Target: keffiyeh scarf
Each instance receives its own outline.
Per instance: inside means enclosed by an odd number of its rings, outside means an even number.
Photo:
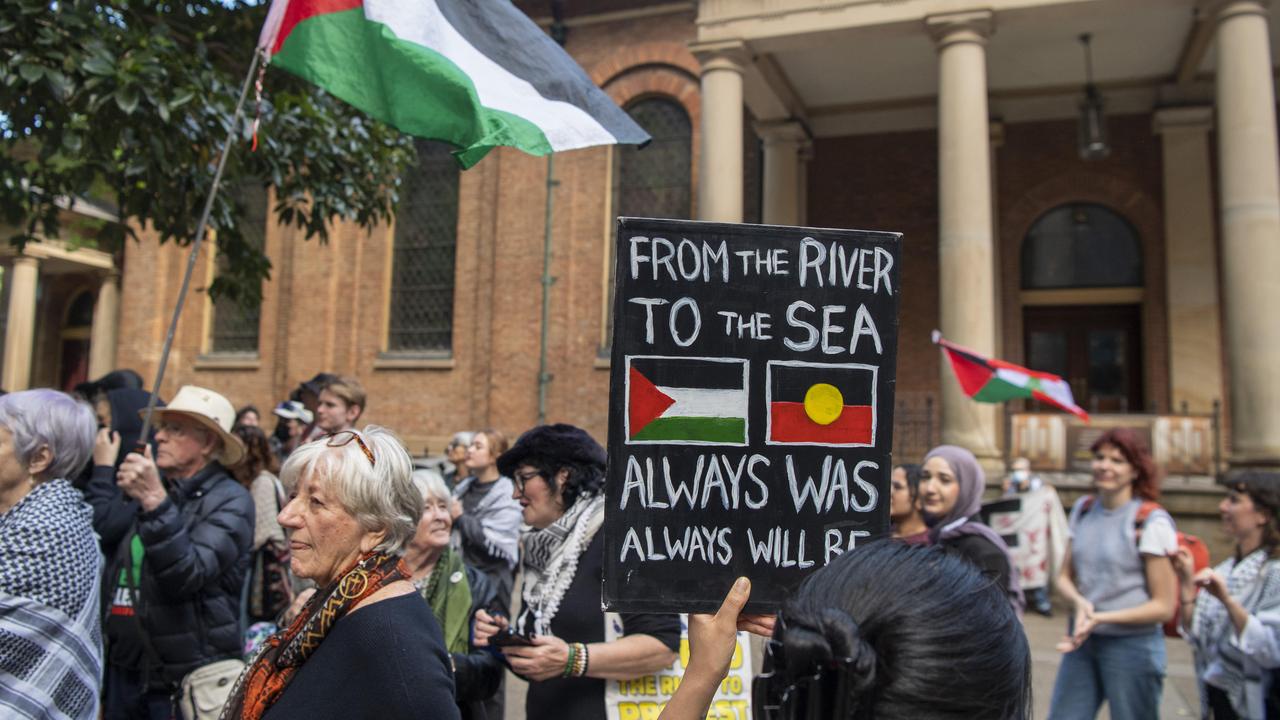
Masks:
[[[1225,605],[1205,590],[1198,594],[1191,635],[1209,652],[1210,657],[1202,680],[1223,690],[1237,710],[1244,716],[1247,705],[1245,684],[1247,680],[1242,670],[1245,659],[1231,641],[1235,629]],[[1266,580],[1269,557],[1267,549],[1259,549],[1239,561],[1229,560],[1230,567],[1219,566],[1218,571],[1225,577],[1228,593],[1242,604],[1250,614],[1280,606],[1280,582]]]
[[[550,625],[558,610],[565,594],[573,581],[581,556],[603,523],[605,498],[602,492],[580,495],[576,500],[556,522],[546,528],[526,533],[523,538],[524,549],[522,597],[525,610],[518,631],[540,635],[550,634]],[[530,617],[534,626],[527,627]]]
[[[239,679],[222,712],[221,720],[258,720],[282,695],[298,669],[319,646],[335,624],[362,601],[388,584],[409,577],[408,571],[399,557],[381,553],[366,553],[338,579],[316,593],[288,628],[270,637]]]
[[[101,630],[98,603],[103,560],[92,527],[92,512],[68,481],[60,479],[38,484],[25,498],[0,516],[0,640],[0,715],[39,718],[88,720],[97,718],[102,659]]]

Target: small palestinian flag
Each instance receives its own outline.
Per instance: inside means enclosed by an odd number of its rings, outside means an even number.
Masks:
[[[688,358],[652,356],[629,356],[627,360],[626,399],[626,444],[716,444],[745,445],[747,441],[747,361],[736,359]]]
[[[977,402],[996,403],[1014,399],[1033,399],[1073,414],[1088,422],[1089,415],[1075,403],[1069,384],[1059,376],[1029,369],[996,359],[984,357],[976,352],[945,340],[936,329],[932,334],[932,341],[942,348],[963,391]]]
[[[768,391],[769,423],[767,437],[769,444],[848,446],[873,446],[875,442],[875,396],[876,368],[860,364],[825,364],[794,361],[770,361],[768,365]]]

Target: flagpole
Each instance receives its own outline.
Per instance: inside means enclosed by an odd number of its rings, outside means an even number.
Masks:
[[[555,279],[550,273],[552,256],[552,227],[554,200],[554,189],[559,184],[554,175],[554,152],[547,154],[547,192],[545,209],[544,232],[541,320],[538,384],[538,424],[544,424],[546,417],[546,403],[548,386],[553,376],[548,372],[548,331],[550,291]]]
[[[192,241],[186,269],[163,346],[153,386],[145,413],[136,451],[142,452],[146,446],[152,423],[152,418],[163,380],[170,352],[193,272],[211,212],[230,151],[239,127],[239,120],[262,54],[260,48],[255,50],[241,90],[219,158],[211,186]]]

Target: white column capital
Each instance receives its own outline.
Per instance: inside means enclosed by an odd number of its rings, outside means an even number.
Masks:
[[[973,10],[927,16],[924,21],[925,28],[940,49],[945,46],[957,43],[976,43],[984,45],[995,30],[994,13],[990,10]]]
[[[804,124],[794,120],[771,120],[769,121],[756,121],[753,125],[756,134],[765,145],[792,143],[799,145],[811,142],[811,136]]]
[[[726,70],[742,74],[746,66],[751,60],[751,54],[745,42],[738,40],[729,40],[725,41],[697,42],[689,44],[689,49],[700,62],[702,74],[716,70]]]
[[[1208,132],[1213,126],[1214,110],[1212,106],[1204,105],[1194,105],[1157,108],[1153,115],[1153,132],[1158,135],[1177,132]]]
[[[1271,0],[1210,0],[1202,5],[1202,12],[1206,15],[1213,18],[1218,22],[1235,16],[1253,14],[1266,16]]]

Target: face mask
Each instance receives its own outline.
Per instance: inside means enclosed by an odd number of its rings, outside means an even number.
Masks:
[[[1020,485],[1024,484],[1030,479],[1030,472],[1027,470],[1014,470],[1011,476],[1012,481]]]

